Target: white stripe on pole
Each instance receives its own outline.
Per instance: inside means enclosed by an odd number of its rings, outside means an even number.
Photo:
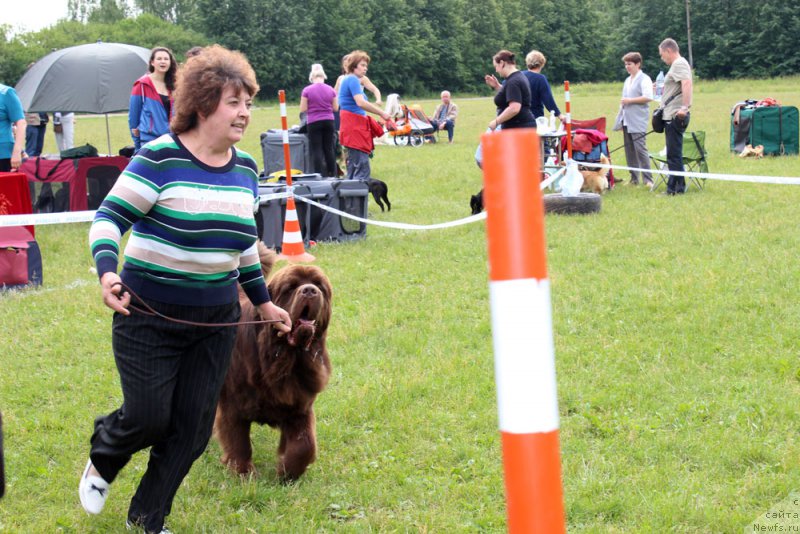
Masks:
[[[289,145],[289,135],[288,130],[284,129],[282,131],[282,136],[283,144],[288,145]]]
[[[520,434],[550,432],[559,428],[550,297],[550,285],[548,280],[518,279],[490,282],[490,296],[500,431]]]
[[[287,115],[287,108],[285,102],[284,103],[280,103],[280,113],[282,117],[286,117]]]

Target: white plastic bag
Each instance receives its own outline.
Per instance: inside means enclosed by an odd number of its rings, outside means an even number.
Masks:
[[[584,181],[583,177],[578,169],[578,164],[574,161],[570,160],[567,164],[565,176],[559,182],[562,196],[567,197],[577,196],[579,194]]]

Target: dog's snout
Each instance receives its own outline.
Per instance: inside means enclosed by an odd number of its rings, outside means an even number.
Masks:
[[[316,286],[312,285],[306,285],[301,288],[301,295],[306,298],[312,298],[317,296],[319,292]]]

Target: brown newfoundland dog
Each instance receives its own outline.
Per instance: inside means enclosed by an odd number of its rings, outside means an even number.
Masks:
[[[318,267],[305,265],[288,265],[274,274],[268,285],[273,302],[287,311],[292,319],[292,332],[280,338],[270,325],[240,325],[230,366],[217,407],[214,431],[223,451],[222,462],[241,475],[255,472],[252,456],[250,429],[252,423],[267,424],[281,431],[278,449],[277,475],[284,481],[296,480],[316,458],[315,414],[312,407],[316,396],[325,388],[332,370],[326,346],[326,334],[332,311],[331,304],[332,288],[325,274]],[[241,321],[258,320],[258,312],[240,290]],[[275,253],[259,243],[262,269],[266,278],[276,259]]]

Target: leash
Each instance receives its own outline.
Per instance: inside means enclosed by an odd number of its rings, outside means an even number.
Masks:
[[[654,130],[650,130],[650,131],[643,134],[639,134],[641,135],[632,140],[637,141],[642,138],[645,137],[651,133],[654,133]],[[608,153],[610,158],[610,155],[624,147],[624,144],[612,150]]]
[[[265,324],[270,323],[280,323],[280,320],[268,320],[246,321],[223,323],[204,323],[174,318],[161,313],[154,309],[148,304],[128,286],[122,282],[117,282],[111,285],[113,287],[118,285],[131,294],[131,296],[140,302],[144,308],[142,308],[132,303],[128,307],[134,310],[145,315],[158,317],[168,321],[191,326],[210,327],[223,327],[245,325]]]

